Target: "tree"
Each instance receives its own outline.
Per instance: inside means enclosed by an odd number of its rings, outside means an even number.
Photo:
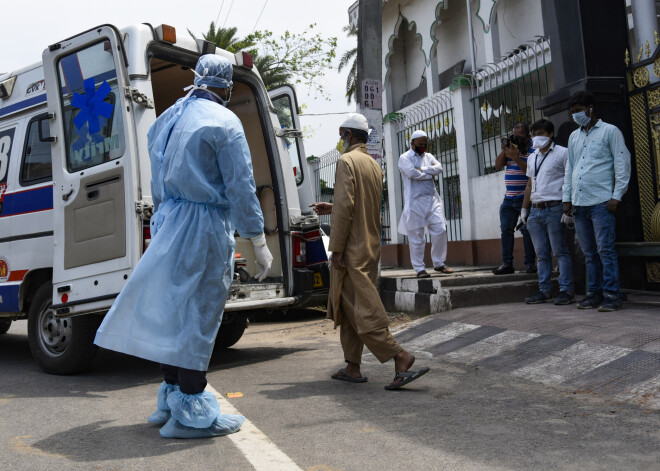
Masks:
[[[297,34],[287,31],[276,40],[270,30],[257,31],[242,38],[236,37],[237,27],[216,29],[215,23],[211,22],[208,32],[201,35],[207,40],[219,47],[235,53],[240,50],[246,50],[254,56],[254,64],[259,71],[268,90],[272,89],[287,83],[301,83],[315,90],[321,95],[325,97],[325,91],[322,80],[327,70],[332,68],[332,63],[336,55],[337,37],[324,38],[320,33],[313,34],[316,24],[312,24],[301,33]],[[192,37],[196,38],[194,34],[188,30]]]
[[[249,48],[255,46],[255,38],[253,34],[247,36],[241,39],[236,36],[237,31],[237,27],[233,27],[227,28],[221,27],[216,30],[216,26],[214,22],[210,22],[209,30],[201,36],[206,40],[213,43],[218,47],[234,53],[240,50]],[[188,29],[189,33],[193,39],[197,39],[195,35]]]
[[[350,67],[346,82],[346,92],[347,104],[351,104],[351,100],[358,101],[357,96],[357,46],[345,52],[342,56],[337,70],[340,72],[350,63]],[[350,25],[344,27],[343,31],[347,32],[347,37],[357,37],[358,32],[357,28],[351,28]]]
[[[266,84],[267,89],[275,88],[286,83],[301,83],[314,90],[321,95],[326,97],[322,79],[328,69],[332,69],[332,62],[336,56],[337,37],[323,38],[320,33],[312,34],[316,24],[310,24],[306,30],[299,34],[287,31],[277,39],[273,39],[273,33],[269,31],[258,31],[254,33],[256,46],[249,51],[255,56],[255,63]]]

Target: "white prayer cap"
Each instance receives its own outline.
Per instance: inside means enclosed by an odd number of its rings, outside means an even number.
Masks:
[[[369,133],[369,127],[367,119],[363,115],[356,113],[350,113],[344,121],[340,126],[340,128],[347,128],[365,131],[365,132]]]
[[[415,131],[414,131],[411,137],[411,141],[418,138],[424,137],[428,137],[426,133],[422,130],[417,130]]]

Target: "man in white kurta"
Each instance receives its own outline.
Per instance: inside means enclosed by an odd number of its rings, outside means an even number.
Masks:
[[[400,233],[408,236],[411,263],[419,278],[426,278],[430,276],[425,270],[424,255],[426,242],[424,236],[427,229],[432,242],[431,257],[435,271],[443,273],[453,273],[453,270],[445,265],[447,250],[447,237],[446,222],[443,212],[442,201],[437,191],[433,177],[442,173],[442,166],[431,153],[426,153],[428,138],[424,131],[418,130],[411,135],[411,146],[409,150],[400,156],[398,164],[404,185],[404,209],[398,227]]]

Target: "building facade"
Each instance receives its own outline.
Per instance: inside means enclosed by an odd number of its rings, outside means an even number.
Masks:
[[[408,1],[386,0],[382,9],[384,150],[386,161],[392,244],[405,244],[407,239],[395,230],[403,207],[401,181],[397,165],[399,155],[407,149],[410,136],[415,129],[424,129],[430,137],[430,151],[443,163],[444,171],[438,190],[443,197],[450,241],[449,262],[459,264],[497,264],[501,259],[499,209],[505,190],[503,172],[495,172],[495,159],[501,148],[501,138],[510,133],[515,122],[522,121],[530,124],[544,115],[535,104],[554,90],[551,47],[543,25],[542,0],[472,0],[424,0]],[[384,262],[406,266],[405,251],[384,248]]]

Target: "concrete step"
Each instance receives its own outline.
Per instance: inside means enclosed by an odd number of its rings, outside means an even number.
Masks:
[[[410,270],[382,270],[380,284],[381,299],[389,312],[403,312],[420,316],[456,308],[516,302],[522,302],[538,290],[538,279],[536,274],[518,273],[507,275],[493,275],[490,268],[466,269],[458,268],[453,275],[434,274],[429,278],[418,280]]]
[[[538,289],[538,280],[528,280],[512,281],[496,284],[491,283],[470,285],[457,286],[448,288],[452,308],[468,307],[516,302],[523,302],[525,298],[534,294]]]

